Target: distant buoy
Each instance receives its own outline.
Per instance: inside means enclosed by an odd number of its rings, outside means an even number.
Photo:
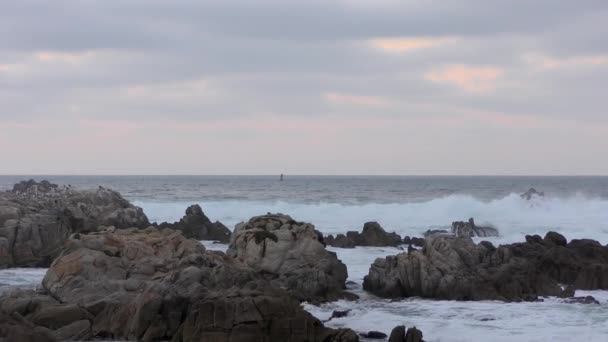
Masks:
[[[283,181],[284,180],[284,176],[282,173],[280,176],[280,181]]]

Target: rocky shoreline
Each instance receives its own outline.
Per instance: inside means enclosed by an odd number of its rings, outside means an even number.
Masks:
[[[232,232],[219,222],[212,222],[198,205],[190,206],[181,220],[174,223],[150,224],[142,209],[134,206],[114,191],[100,187],[96,190],[78,190],[45,182],[26,181],[15,185],[12,191],[0,193],[0,267],[49,267],[38,291],[13,291],[0,295],[0,340],[39,341],[86,340],[200,341],[357,341],[361,338],[394,341],[422,341],[423,333],[414,327],[399,326],[389,332],[355,332],[349,328],[331,329],[302,308],[301,302],[320,304],[340,299],[357,300],[357,295],[347,291],[348,268],[327,246],[350,248],[357,246],[410,246],[403,253],[375,260],[364,280],[362,288],[375,295],[396,300],[409,297],[464,300],[533,301],[545,296],[562,297],[573,303],[595,303],[595,299],[574,297],[574,289],[608,289],[608,248],[592,240],[567,240],[558,233],[550,232],[544,236],[526,236],[526,242],[499,246],[486,241],[475,244],[471,236],[496,236],[496,228],[476,226],[473,220],[452,223],[452,232],[433,232],[424,237],[403,237],[386,231],[376,222],[365,223],[362,232],[325,236],[311,224],[297,221],[287,215],[268,213],[238,224]],[[208,251],[198,240],[214,240],[229,244],[226,252]],[[411,245],[421,245],[420,251]]]

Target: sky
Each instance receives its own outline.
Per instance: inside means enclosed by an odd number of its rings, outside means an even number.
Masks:
[[[608,0],[557,1],[551,0],[430,0],[252,1],[136,0],[122,1],[12,0],[1,3],[0,27],[0,174],[282,174],[445,175],[608,175]]]

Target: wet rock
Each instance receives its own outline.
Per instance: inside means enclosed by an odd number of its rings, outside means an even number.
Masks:
[[[544,192],[540,192],[533,188],[531,188],[524,193],[520,195],[520,197],[526,200],[530,200],[535,197],[544,197]]]
[[[213,222],[206,216],[199,205],[195,204],[187,208],[184,217],[177,222],[173,223],[164,222],[157,226],[161,228],[167,228],[181,231],[185,237],[200,240],[209,240],[218,241],[224,243],[228,243],[230,239],[231,233],[229,229],[219,221]]]
[[[403,241],[399,235],[394,232],[390,233],[386,232],[377,222],[369,222],[365,223],[361,233],[354,231],[349,231],[346,235],[342,234],[338,234],[335,238],[330,235],[326,239],[327,246],[328,245],[341,248],[352,248],[356,246],[394,247],[403,243]]]
[[[432,230],[430,229],[423,233],[423,235],[425,238],[437,235],[451,235],[451,233],[446,230],[442,229],[434,229]]]
[[[499,236],[498,230],[492,227],[486,227],[476,226],[473,218],[470,218],[468,222],[457,221],[452,223],[452,232],[455,236],[462,237],[495,237]]]
[[[387,342],[423,342],[423,337],[422,332],[415,327],[410,328],[406,330],[405,326],[401,325],[394,328],[393,329]]]
[[[351,310],[349,308],[348,310],[344,310],[342,311],[338,310],[334,310],[332,313],[332,314],[328,320],[330,320],[334,318],[340,318],[348,316]]]
[[[426,239],[417,237],[412,237],[411,240],[411,245],[419,247],[423,247]]]
[[[388,336],[386,334],[381,332],[375,331],[368,331],[370,332],[360,334],[362,337],[370,339],[384,339]]]
[[[47,193],[55,190],[60,187],[56,184],[52,183],[47,180],[43,180],[37,183],[34,179],[31,179],[26,181],[22,181],[13,185],[11,192],[16,193]]]
[[[570,284],[577,289],[608,289],[608,249],[593,240],[573,240],[565,246],[542,242],[550,239],[556,234],[549,234],[545,239],[528,237],[525,242],[491,248],[486,244],[476,244],[469,238],[462,238],[443,236],[427,239],[424,249],[376,260],[364,280],[363,288],[381,297],[395,298],[416,296],[441,299],[472,300],[492,299],[509,301],[534,300],[539,296],[560,296],[569,291],[558,284]]]
[[[566,303],[575,304],[601,304],[592,296],[586,296],[582,297],[575,297],[569,298],[565,300]]]
[[[326,250],[312,224],[294,221],[290,216],[279,214],[269,214],[252,218],[246,223],[240,223],[236,227],[227,251],[228,255],[244,263],[257,272],[262,273],[276,286],[284,288],[296,298],[303,301],[319,302],[339,299],[345,287],[347,275],[346,267],[337,257],[335,253]]]

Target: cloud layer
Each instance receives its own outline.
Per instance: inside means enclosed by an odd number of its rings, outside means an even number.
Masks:
[[[605,91],[608,87],[608,25],[608,4],[605,0],[569,2],[513,0],[373,1],[140,1],[24,1],[7,1],[0,16],[0,151],[10,162],[0,165],[0,173],[189,173],[440,174],[608,174],[607,146],[608,124]]]

